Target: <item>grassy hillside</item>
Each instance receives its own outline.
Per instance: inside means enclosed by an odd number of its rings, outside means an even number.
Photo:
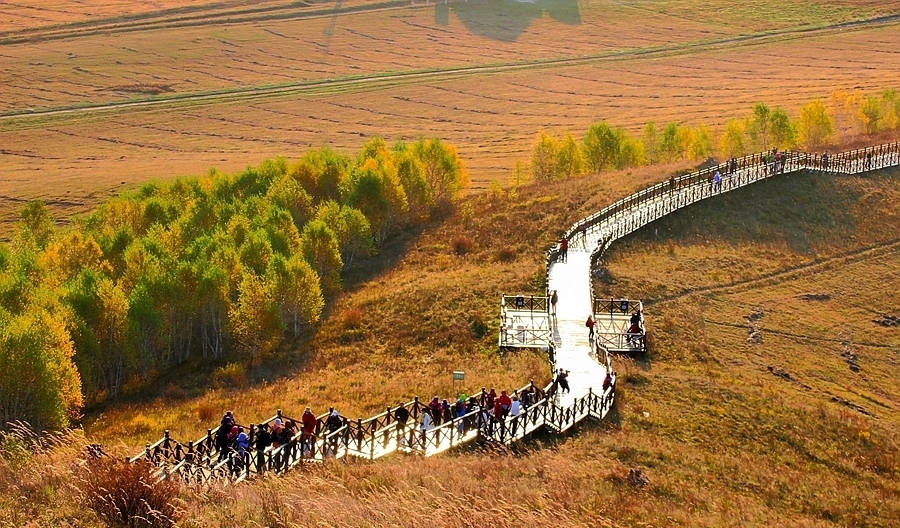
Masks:
[[[897,292],[900,246],[896,241],[900,175],[895,171],[866,177],[829,177],[813,174],[777,179],[699,204],[613,246],[596,287],[600,293],[645,297],[652,352],[638,361],[614,359],[622,378],[616,413],[605,423],[584,425],[564,439],[542,438],[512,452],[459,452],[431,459],[396,457],[374,463],[343,462],[225,490],[185,491],[184,526],[423,526],[510,526],[533,522],[570,526],[896,526],[900,515],[900,421],[897,365],[900,360],[900,328],[877,326],[871,319],[900,312]],[[165,398],[109,409],[90,420],[89,437],[137,444],[151,433],[133,434],[139,424],[197,430],[199,406],[232,407],[242,416],[259,416],[273,407],[335,401],[350,416],[380,408],[412,391],[428,394],[448,390],[448,369],[465,368],[471,386],[513,384],[547,369],[542,358],[525,354],[497,357],[491,332],[479,338],[478,321],[492,325],[499,292],[536,289],[542,279],[541,250],[567,222],[658,176],[641,174],[603,176],[521,189],[517,196],[473,198],[473,217],[451,217],[386,253],[379,267],[360,277],[327,319],[308,354],[293,354],[250,371],[246,387],[204,392],[172,385]],[[0,487],[14,486],[27,500],[0,505],[0,522],[30,519],[41,525],[97,522],[90,513],[70,509],[71,490],[62,481],[69,459],[57,454],[53,470],[11,472],[9,464],[0,465]],[[642,468],[651,482],[641,490],[626,479],[630,468]],[[285,375],[278,381],[257,381],[267,370]],[[471,248],[461,257],[453,248]]]

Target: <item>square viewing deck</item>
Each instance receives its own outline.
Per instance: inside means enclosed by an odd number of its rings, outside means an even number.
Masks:
[[[549,308],[549,298],[544,296],[523,295],[505,295],[501,296],[500,328],[499,345],[501,349],[514,348],[547,348],[552,340],[552,332]]]

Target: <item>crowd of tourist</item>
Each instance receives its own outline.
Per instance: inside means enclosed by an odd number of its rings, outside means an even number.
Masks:
[[[256,471],[281,467],[287,456],[294,458],[298,447],[304,457],[312,456],[318,448],[325,449],[324,456],[332,456],[336,453],[340,435],[333,435],[348,422],[335,410],[330,410],[321,425],[310,407],[306,407],[300,421],[279,417],[268,423],[260,423],[252,430],[238,423],[232,411],[225,412],[215,433],[214,440],[218,463],[225,462],[232,474],[239,474],[251,465],[251,457],[254,453]],[[517,416],[541,398],[541,391],[532,386],[525,390],[511,393],[506,390],[483,390],[478,397],[462,394],[453,401],[434,396],[429,403],[417,406],[400,405],[389,415],[397,423],[398,440],[402,446],[412,449],[425,449],[427,431],[457,419],[457,430],[460,435],[480,426],[487,433],[492,432],[497,423],[511,416]],[[316,442],[317,435],[329,438],[327,443],[317,447]],[[291,445],[290,454],[277,449],[284,445]],[[415,421],[410,423],[412,409],[415,414]],[[299,442],[290,443],[299,435]]]

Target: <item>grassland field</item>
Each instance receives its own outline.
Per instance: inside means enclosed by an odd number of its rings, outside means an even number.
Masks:
[[[760,100],[795,113],[802,103],[840,88],[875,92],[896,85],[900,58],[890,2],[722,2],[701,6],[693,2],[569,2],[557,0],[540,4],[481,2],[395,6],[385,10],[375,3],[343,2],[335,16],[305,15],[334,5],[266,2],[255,7],[297,10],[294,16],[269,20],[202,18],[248,8],[244,3],[163,3],[158,7],[194,10],[195,24],[182,27],[155,27],[81,35],[83,25],[136,24],[152,14],[144,4],[81,3],[73,12],[41,3],[42,18],[23,6],[4,5],[4,13],[32,21],[19,27],[11,20],[5,35],[32,36],[28,42],[0,43],[4,96],[0,105],[0,219],[7,227],[23,200],[43,198],[64,218],[86,210],[103,198],[148,179],[203,173],[212,166],[231,172],[275,154],[296,158],[308,147],[323,144],[350,151],[375,133],[390,139],[437,135],[456,144],[469,165],[475,193],[494,181],[505,182],[516,160],[527,160],[538,129],[582,134],[593,121],[605,120],[636,133],[647,121],[707,124],[716,129]],[[69,38],[42,39],[42,32],[51,28]]]
[[[82,440],[101,441],[115,453],[129,453],[169,427],[176,438],[195,438],[227,407],[247,421],[312,405],[318,412],[333,404],[348,417],[366,416],[412,396],[455,393],[447,370],[466,370],[468,390],[547,381],[547,362],[539,353],[497,354],[493,322],[501,292],[542,290],[545,247],[578,218],[687,166],[683,163],[596,175],[496,193],[483,192],[492,180],[505,181],[515,160],[527,158],[537,129],[581,131],[600,118],[635,132],[648,120],[719,126],[760,100],[795,112],[803,102],[841,88],[874,92],[896,85],[900,63],[897,23],[890,19],[853,26],[833,25],[894,15],[898,6],[892,2],[642,1],[523,5],[487,12],[487,2],[461,4],[391,7],[347,1],[336,19],[312,13],[334,4],[83,0],[0,5],[0,74],[4,80],[0,113],[0,219],[5,233],[23,200],[44,198],[62,220],[147,179],[202,173],[212,165],[232,171],[279,153],[292,157],[323,143],[351,151],[374,133],[390,138],[436,135],[457,144],[473,175],[472,219],[456,213],[393,241],[363,269],[354,270],[314,336],[257,363],[232,387],[217,386],[191,364],[117,403],[87,410]],[[594,285],[597,294],[645,298],[652,349],[647,358],[613,360],[621,376],[614,416],[602,424],[586,424],[561,440],[546,436],[511,452],[466,450],[431,459],[396,457],[374,463],[333,464],[226,489],[184,491],[184,526],[518,526],[524,523],[569,526],[897,526],[900,521],[900,330],[873,323],[881,314],[900,314],[899,172],[850,177],[811,173],[775,179],[695,205],[614,244]],[[1,464],[0,526],[103,526],[80,502],[69,475],[74,452],[64,450],[51,459],[36,458],[32,471]],[[630,468],[643,468],[651,484],[636,490],[625,478]],[[458,255],[454,240],[463,237],[471,251]],[[174,17],[193,17],[180,27],[164,27]],[[257,7],[285,16],[262,21]],[[290,86],[287,92],[265,91],[278,82]],[[84,105],[110,105],[106,110],[78,109]]]

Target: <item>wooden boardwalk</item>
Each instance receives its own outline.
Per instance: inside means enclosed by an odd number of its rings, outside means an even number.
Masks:
[[[480,406],[465,415],[424,431],[416,423],[427,407],[416,399],[403,405],[411,417],[405,425],[397,422],[392,408],[365,420],[342,420],[340,427],[329,431],[325,424],[326,415],[319,416],[312,441],[304,447],[301,433],[280,447],[251,452],[248,462],[237,472],[229,471],[225,462],[219,462],[213,440],[216,429],[210,429],[204,437],[184,445],[167,434],[131,460],[147,459],[156,464],[159,479],[172,475],[191,482],[239,482],[248,477],[271,471],[284,472],[302,462],[351,457],[376,459],[401,450],[431,456],[477,440],[507,444],[518,441],[540,429],[562,433],[589,416],[602,419],[613,406],[615,395],[615,382],[606,390],[600,390],[610,365],[605,347],[592,346],[584,322],[595,307],[590,281],[591,266],[614,241],[676,210],[701,200],[769,178],[807,169],[853,174],[900,165],[900,144],[893,143],[837,154],[828,158],[802,153],[791,153],[777,166],[757,154],[661,183],[627,197],[572,225],[565,236],[570,242],[567,258],[560,261],[558,246],[548,252],[547,282],[549,290],[557,290],[559,298],[551,335],[556,350],[553,367],[569,370],[570,393],[549,395],[547,389],[528,384],[516,392],[533,391],[536,399],[521,414],[500,420],[491,419]],[[611,310],[608,319],[597,318],[602,326],[597,331],[619,336],[627,314],[617,315]],[[723,176],[719,186],[711,182],[716,170]],[[280,414],[263,422],[273,422]]]
[[[567,260],[550,263],[548,278],[548,289],[557,291],[559,298],[553,336],[555,347],[555,367],[570,371],[568,381],[571,392],[557,395],[557,404],[563,406],[571,405],[575,398],[581,397],[588,393],[589,389],[600,389],[607,374],[606,357],[598,358],[589,341],[589,332],[585,324],[587,318],[592,312],[591,287],[590,283],[591,251],[583,247],[577,248],[570,246]]]

